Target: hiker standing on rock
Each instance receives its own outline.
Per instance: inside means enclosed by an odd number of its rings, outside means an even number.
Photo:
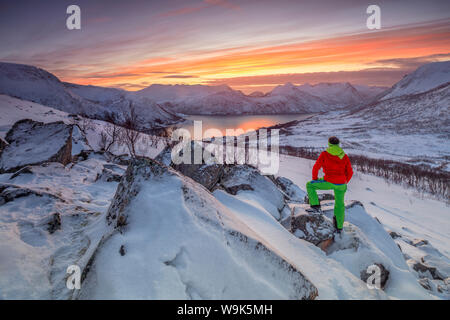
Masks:
[[[321,212],[321,206],[317,194],[317,190],[333,190],[335,198],[334,214],[333,221],[338,233],[342,231],[345,215],[345,211],[344,196],[347,189],[347,184],[350,180],[352,178],[353,172],[349,158],[339,145],[340,142],[338,138],[333,136],[329,138],[327,150],[321,153],[312,170],[312,181],[309,181],[306,185],[309,201],[312,210],[316,212]],[[324,178],[319,179],[318,175],[320,168],[323,168]]]

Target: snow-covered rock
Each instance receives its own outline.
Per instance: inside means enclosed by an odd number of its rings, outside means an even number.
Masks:
[[[224,299],[253,298],[314,299],[317,295],[317,289],[298,269],[253,236],[245,226],[204,187],[172,169],[152,160],[140,159],[130,164],[117,190],[107,215],[107,221],[113,229],[110,238],[103,243],[96,255],[95,260],[83,284],[80,298],[203,299]],[[126,224],[119,223],[122,219]],[[113,232],[118,229],[122,232]]]
[[[224,171],[219,183],[220,187],[228,193],[232,195],[238,195],[239,197],[248,201],[253,201],[258,203],[266,209],[274,218],[279,220],[282,216],[282,212],[286,205],[286,203],[282,192],[270,178],[261,174],[258,169],[247,165],[236,165],[234,166],[228,166],[224,168]]]
[[[0,156],[0,172],[13,172],[27,165],[48,162],[58,162],[65,165],[72,161],[72,133],[73,127],[62,122],[55,122],[46,124],[27,119],[16,122],[7,134],[5,139],[9,144],[3,151]]]
[[[202,164],[194,164],[194,155],[195,151],[191,151],[191,163],[183,163],[175,164],[172,160],[172,146],[168,146],[154,159],[164,164],[173,168],[184,175],[203,185],[209,190],[213,190],[216,185],[222,177],[224,169],[224,165],[212,161],[212,163],[207,163],[202,159]],[[204,146],[192,140],[191,145],[191,150],[195,150],[197,147],[203,153],[205,150]]]
[[[289,202],[296,202],[300,203],[303,202],[306,195],[306,192],[301,189],[289,179],[285,177],[276,177],[275,182],[278,187],[283,191],[286,198]]]
[[[104,161],[94,155],[88,159],[67,167],[54,162],[43,165],[30,166],[28,173],[18,175],[4,174],[0,175],[1,184],[0,191],[0,299],[71,299],[74,291],[66,288],[67,268],[72,265],[78,265],[82,271],[86,270],[92,256],[106,231],[105,214],[118,183],[114,182],[105,182],[95,178],[102,172]]]
[[[290,206],[293,214],[281,223],[286,226],[290,232],[299,238],[308,241],[319,247],[326,252],[329,245],[333,242],[335,230],[331,219],[319,213],[311,213],[304,210],[310,205],[292,204]]]

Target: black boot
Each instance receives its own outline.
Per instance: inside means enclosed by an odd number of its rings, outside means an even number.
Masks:
[[[309,212],[318,213],[322,213],[321,207],[320,203],[319,205],[311,205],[309,210],[308,208],[307,210]]]
[[[334,227],[336,230],[338,234],[340,234],[342,230],[341,228],[340,230],[337,226],[337,221],[335,216],[333,216],[333,223]]]

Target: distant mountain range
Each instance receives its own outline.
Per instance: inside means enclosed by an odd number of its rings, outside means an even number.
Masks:
[[[182,119],[151,101],[144,100],[138,101],[134,100],[126,91],[118,89],[78,85],[61,82],[56,76],[42,69],[33,66],[7,63],[0,63],[0,93],[25,100],[34,102],[73,114],[84,115],[91,118],[103,120],[113,113],[119,122],[129,113],[131,104],[139,115],[139,125],[143,130],[166,126],[178,122]]]
[[[163,127],[181,121],[183,115],[193,115],[197,114],[210,115],[269,114],[314,113],[345,109],[354,114],[358,113],[366,115],[376,112],[385,115],[390,114],[394,111],[378,111],[386,108],[401,109],[411,109],[411,100],[418,106],[431,103],[445,108],[448,95],[445,85],[450,81],[450,61],[427,64],[406,76],[391,88],[354,85],[348,83],[327,83],[295,85],[291,83],[277,86],[269,93],[257,92],[247,95],[226,85],[211,86],[199,85],[168,85],[154,84],[140,91],[132,92],[119,89],[80,85],[62,82],[55,76],[44,70],[31,66],[7,63],[0,63],[0,93],[35,102],[71,113],[80,114],[93,118],[103,119],[113,112],[119,120],[129,111],[130,105],[135,108],[140,118],[140,123],[143,128]],[[441,86],[445,86],[436,94],[419,95]],[[434,107],[429,108],[427,115]],[[391,99],[396,99],[394,104]],[[442,115],[440,110],[437,114]]]
[[[175,114],[206,114],[210,115],[267,114],[312,113],[332,110],[369,101],[388,88],[354,85],[348,83],[322,83],[314,85],[306,84],[299,86],[289,83],[278,86],[266,94],[259,92],[250,95],[246,95],[225,85],[212,86],[198,85],[166,85],[154,84],[142,90],[135,92],[131,92],[119,89],[80,85],[61,82],[56,76],[42,69],[32,66],[8,63],[0,63],[0,93],[35,102],[71,113],[82,114],[94,118],[104,119],[109,112],[119,115],[127,111],[131,103],[139,111],[143,126],[163,126],[179,121],[180,117]]]
[[[322,83],[314,85],[306,84],[299,86],[288,83],[276,87],[270,92],[266,94],[259,92],[246,95],[225,85],[218,86],[186,85],[154,85],[139,91],[134,94],[137,98],[145,98],[163,105],[169,110],[177,113],[188,114],[218,114],[222,115],[233,114],[280,114],[321,112],[338,109],[369,101],[388,88],[381,87],[353,86],[349,83]]]
[[[450,170],[448,163],[450,155],[450,61],[425,64],[402,79],[390,89],[376,97],[372,102],[353,106],[342,110],[316,115],[302,121],[296,121],[283,125],[280,136],[280,145],[302,147],[322,147],[330,135],[337,135],[343,142],[345,149],[352,154],[358,153],[371,156],[391,158],[418,164],[424,163],[446,170]]]

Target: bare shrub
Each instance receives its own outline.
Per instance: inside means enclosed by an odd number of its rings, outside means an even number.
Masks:
[[[121,140],[127,147],[131,156],[135,159],[137,156],[136,149],[136,145],[141,135],[140,129],[138,123],[138,116],[132,103],[130,102],[129,112],[124,115],[123,132],[120,133]]]

